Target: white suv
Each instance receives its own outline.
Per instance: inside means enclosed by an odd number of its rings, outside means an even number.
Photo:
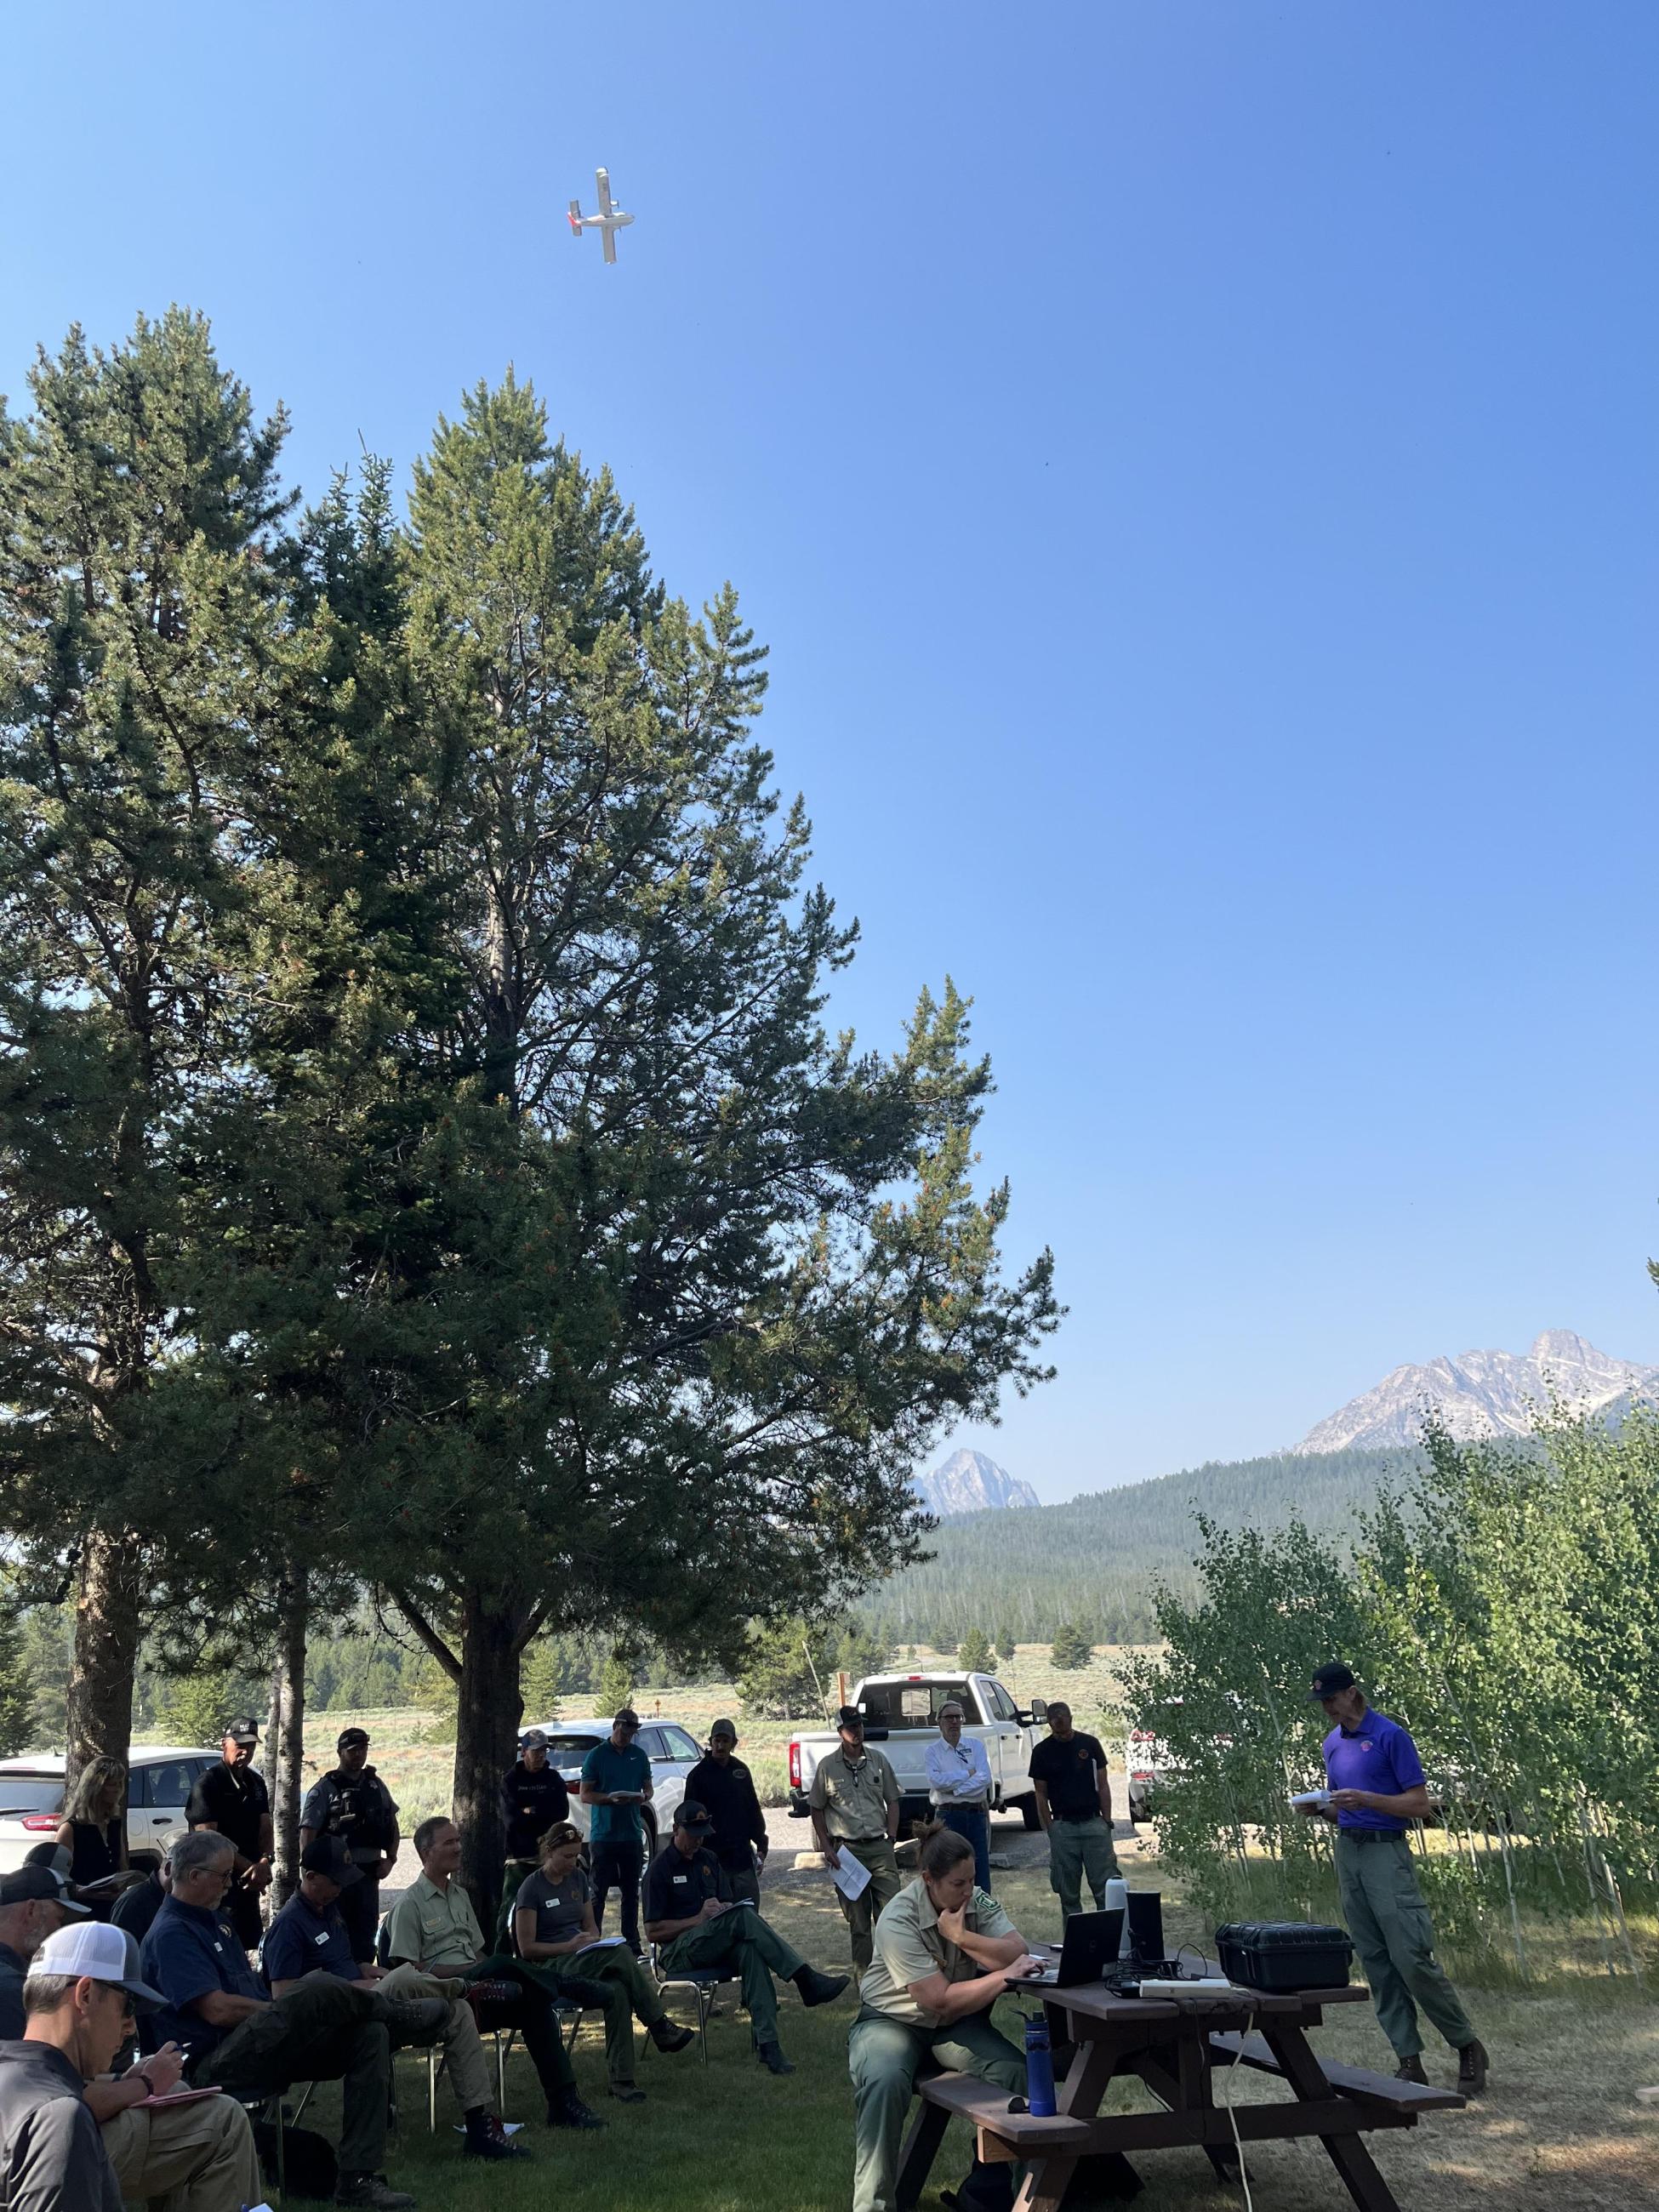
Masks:
[[[684,1798],[686,1778],[704,1753],[690,1730],[678,1723],[654,1717],[643,1721],[635,1741],[651,1761],[653,1798],[641,1808],[647,1857],[652,1856],[670,1832],[670,1816]],[[588,1753],[610,1737],[612,1723],[608,1719],[596,1717],[524,1723],[520,1733],[532,1726],[540,1726],[548,1737],[550,1762],[563,1778],[570,1792],[570,1818],[586,1838],[592,1808],[580,1803],[580,1768]]]
[[[185,1806],[196,1780],[222,1756],[216,1749],[135,1745],[131,1753],[126,1832],[129,1862],[133,1867],[147,1869],[158,1864],[164,1851],[186,1829]],[[62,1754],[45,1753],[0,1760],[0,1875],[21,1867],[31,1849],[52,1838],[61,1823],[66,1759]]]

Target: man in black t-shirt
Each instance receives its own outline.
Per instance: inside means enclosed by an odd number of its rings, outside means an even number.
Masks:
[[[520,1736],[520,1759],[501,1780],[499,1797],[505,1832],[506,1868],[495,1942],[501,1944],[520,1887],[538,1872],[542,1839],[554,1825],[569,1820],[568,1786],[550,1760],[548,1738],[544,1730],[534,1727]]]
[[[705,1805],[714,1824],[708,1845],[721,1867],[726,1894],[732,1901],[760,1902],[759,1867],[769,1850],[767,1826],[748,1766],[734,1755],[738,1735],[732,1721],[716,1718],[710,1729],[708,1754],[686,1777],[685,1795]]]
[[[205,1828],[224,1835],[234,1846],[235,1855],[231,1886],[223,1903],[239,1940],[248,1951],[258,1948],[262,1934],[260,1897],[270,1882],[273,1832],[268,1792],[264,1779],[250,1765],[258,1738],[258,1723],[250,1717],[229,1722],[222,1740],[222,1759],[207,1769],[192,1789],[185,1811],[190,1829]]]
[[[779,2045],[775,1976],[793,1981],[807,2007],[829,2002],[847,1987],[848,1977],[823,1975],[802,1959],[749,1904],[730,1904],[721,1898],[721,1869],[706,1843],[713,1826],[705,1808],[689,1798],[677,1809],[672,1841],[652,1863],[644,1880],[643,1906],[647,1934],[659,1948],[659,1963],[665,1975],[711,1967],[730,1969],[739,1977],[757,2059],[776,2075],[795,2070]]]
[[[1061,1903],[1062,1924],[1081,1909],[1081,1887],[1085,1876],[1097,1910],[1104,1910],[1106,1881],[1121,1875],[1112,1839],[1111,1800],[1105,1750],[1097,1737],[1074,1730],[1069,1705],[1060,1701],[1048,1705],[1048,1737],[1034,1747],[1029,1766],[1042,1825],[1049,1839],[1050,1884]]]

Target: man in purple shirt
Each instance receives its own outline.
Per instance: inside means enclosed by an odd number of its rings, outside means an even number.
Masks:
[[[1425,1777],[1413,1741],[1406,1730],[1370,1706],[1350,1668],[1334,1662],[1315,1674],[1310,1694],[1334,1724],[1322,1746],[1330,1791],[1328,1806],[1305,1808],[1337,1826],[1335,1856],[1342,1909],[1364,1971],[1380,2023],[1398,2056],[1397,2078],[1426,2084],[1417,2008],[1424,2011],[1459,2056],[1459,2089],[1477,2094],[1486,2085],[1488,2059],[1451,1982],[1434,1955],[1432,1927],[1413,1868],[1406,1828],[1431,1810]]]

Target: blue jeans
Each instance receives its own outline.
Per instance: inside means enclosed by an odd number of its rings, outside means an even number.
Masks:
[[[939,1807],[938,1814],[946,1828],[965,1838],[973,1847],[976,1885],[988,1894],[990,1890],[990,1873],[988,1854],[988,1814],[982,1808]]]

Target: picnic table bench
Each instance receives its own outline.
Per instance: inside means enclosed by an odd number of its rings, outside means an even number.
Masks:
[[[1397,2203],[1361,2138],[1370,2130],[1414,2127],[1421,2113],[1462,2108],[1462,2095],[1318,2059],[1306,2039],[1329,2005],[1366,2002],[1363,1985],[1279,1993],[1195,1991],[1144,1999],[1121,1997],[1102,1984],[1043,1992],[1056,2055],[1071,2051],[1052,2118],[1009,2111],[1007,2094],[965,2074],[941,2073],[918,2081],[920,2105],[902,2156],[896,2195],[901,2212],[916,2205],[951,2118],[965,2118],[975,2130],[976,2155],[985,2162],[1018,2161],[1025,2167],[1014,2212],[1059,2212],[1080,2159],[1186,2146],[1203,2148],[1219,2177],[1231,2179],[1237,2169],[1237,2144],[1310,2136],[1320,2140],[1360,2212],[1398,2212]],[[1213,2076],[1236,2064],[1280,2077],[1294,2093],[1289,2100],[1231,2106],[1217,2102]],[[1100,2109],[1110,2081],[1121,2075],[1139,2077],[1164,2109],[1103,2114]]]

